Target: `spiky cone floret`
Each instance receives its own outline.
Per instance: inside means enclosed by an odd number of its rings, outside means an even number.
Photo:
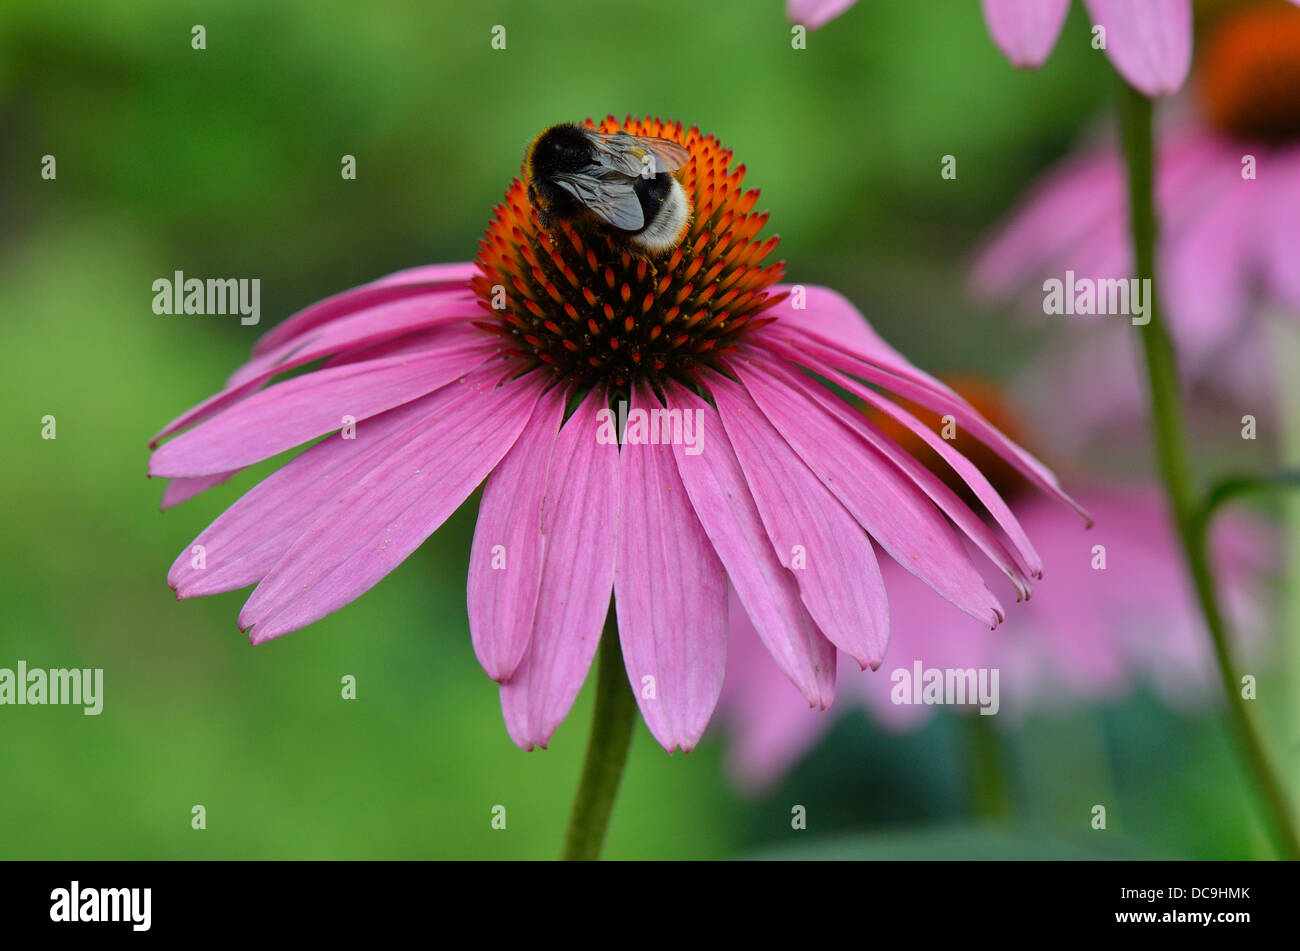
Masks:
[[[733,153],[696,128],[649,119],[620,122],[611,117],[587,126],[604,133],[619,131],[668,139],[686,146],[691,160],[676,174],[693,206],[684,239],[671,253],[653,256],[640,253],[608,231],[582,218],[564,221],[551,231],[544,230],[527,198],[526,172],[512,182],[481,243],[478,260],[481,273],[472,283],[490,317],[479,326],[504,338],[526,367],[546,367],[555,378],[589,386],[602,382],[621,389],[638,380],[657,386],[664,378],[692,384],[700,367],[718,368],[744,335],[771,321],[762,314],[784,296],[769,290],[783,276],[783,262],[764,263],[780,241],[777,237],[759,238],[769,213],[754,211],[759,190],[743,190],[744,164],[731,168]]]

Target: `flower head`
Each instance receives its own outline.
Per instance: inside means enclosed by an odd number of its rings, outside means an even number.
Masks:
[[[622,388],[639,381],[657,387],[669,380],[693,386],[700,371],[721,369],[723,358],[734,352],[744,336],[774,318],[760,316],[781,297],[767,293],[783,274],[782,262],[762,263],[778,244],[778,238],[757,239],[769,215],[752,211],[760,193],[743,189],[744,165],[731,169],[732,154],[710,136],[655,120],[619,122],[608,118],[595,129],[682,141],[692,157],[679,176],[694,212],[682,243],[659,260],[635,254],[595,223],[582,218],[561,222],[556,232],[543,231],[526,196],[525,180],[513,181],[480,246],[479,270],[472,284],[492,319],[480,325],[504,338],[523,367],[546,369],[554,380],[578,386],[609,385]],[[495,288],[505,289],[501,307],[494,306]]]
[[[1295,315],[1300,309],[1300,126],[1300,10],[1276,1],[1227,13],[1208,30],[1198,65],[1196,115],[1159,130],[1156,193],[1160,225],[1157,271],[1170,330],[1189,377],[1255,406],[1269,398],[1268,341],[1257,315],[1261,304]],[[1065,279],[1068,272],[1093,284],[1130,278],[1132,268],[1124,167],[1113,148],[1091,148],[1069,159],[1040,183],[980,252],[973,275],[976,292],[991,298],[1020,295],[1041,313],[1044,278]],[[1087,427],[1133,412],[1143,399],[1129,370],[1127,321],[1106,318],[1107,330],[1084,318],[1088,342],[1074,342],[1063,379],[1057,366],[1051,370],[1062,405],[1088,406]]]
[[[1105,49],[1113,64],[1129,83],[1150,97],[1175,93],[1186,80],[1192,52],[1192,0],[1082,0],[1096,28],[1104,29]],[[1021,68],[1037,69],[1046,61],[1058,41],[1071,0],[980,0],[984,17],[994,42],[1012,64]],[[815,29],[849,9],[857,0],[788,0],[789,19]]]
[[[821,287],[777,287],[781,265],[763,263],[777,240],[758,238],[767,216],[753,213],[757,192],[741,190],[743,171],[710,135],[655,120],[606,121],[599,128],[670,138],[690,153],[679,175],[695,215],[680,246],[665,257],[640,257],[585,220],[543,230],[521,179],[512,183],[485,236],[476,265],[444,265],[405,271],[314,305],[268,333],[223,391],[165,427],[149,472],[174,479],[164,504],[180,500],[278,452],[320,439],[241,498],[179,556],[168,579],[181,598],[257,585],[239,618],[255,644],[300,628],[354,600],[396,567],[486,479],[468,570],[468,615],[476,655],[500,688],[506,726],[520,747],[544,746],[566,715],[589,670],[612,594],[627,672],[648,728],[666,749],[691,749],[704,731],[723,685],[728,623],[728,582],[778,667],[813,707],[832,703],[838,651],[864,667],[880,664],[890,625],[877,547],[962,611],[992,628],[1005,613],[962,542],[965,537],[1025,596],[1042,566],[1021,525],[976,466],[940,440],[937,447],[990,522],[809,372],[856,393],[907,428],[925,427],[885,395],[892,392],[946,416],[1050,495],[1068,501],[1053,476],[947,387],[911,365],[870,330],[847,300]],[[316,369],[273,383],[279,374],[323,359]]]

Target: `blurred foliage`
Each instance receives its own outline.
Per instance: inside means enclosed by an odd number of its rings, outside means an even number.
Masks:
[[[0,708],[0,857],[549,857],[557,854],[587,734],[591,684],[547,752],[520,753],[503,730],[495,687],[477,666],[468,640],[464,591],[473,504],[366,598],[308,629],[253,651],[234,625],[243,594],[176,603],[163,580],[174,556],[269,466],[160,516],[160,486],[145,479],[146,439],[168,419],[214,390],[268,325],[321,296],[412,264],[468,259],[534,133],[552,122],[611,113],[664,114],[716,133],[748,167],[747,183],[761,187],[793,278],[839,287],[901,348],[922,365],[1005,374],[1032,354],[1036,337],[965,301],[962,264],[978,237],[1045,166],[1104,116],[1110,85],[1076,8],[1057,53],[1038,74],[1014,72],[994,49],[971,0],[865,1],[794,52],[781,1],[591,4],[577,0],[403,3],[107,0],[93,5],[7,4],[0,14],[0,378],[4,399],[3,533],[0,537],[0,665],[105,667],[106,710],[97,718],[68,707]],[[960,737],[943,718],[915,736],[884,735],[853,714],[773,793],[744,800],[729,788],[716,735],[689,756],[666,756],[640,726],[607,849],[610,857],[718,857],[791,844],[790,803],[807,804],[818,839],[964,822],[970,805]],[[1181,720],[1140,697],[1117,709],[1043,721],[1010,737],[1016,815],[1060,841],[1077,841],[1092,802],[1073,799],[1069,778],[1089,769],[1116,791],[1111,827],[1157,854],[1245,857],[1257,849],[1235,763],[1214,720]],[[235,318],[155,317],[150,283],[180,267],[189,275],[261,278],[263,326],[243,328]],[[985,839],[958,836],[958,853],[983,856]],[[342,675],[357,676],[359,699],[340,701]],[[57,416],[58,440],[38,438],[43,414]],[[40,180],[41,155],[57,156],[58,179]],[[190,830],[191,805],[207,807],[207,831]],[[939,178],[943,155],[958,156],[957,181]],[[342,155],[357,156],[357,180],[340,179]],[[492,25],[507,26],[507,50],[490,48]],[[191,49],[191,25],[205,25],[207,50]],[[493,805],[507,806],[507,830],[490,828]],[[1088,757],[1061,736],[1092,735]]]

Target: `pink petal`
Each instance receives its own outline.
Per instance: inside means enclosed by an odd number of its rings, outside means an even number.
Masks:
[[[400,272],[365,285],[347,290],[318,302],[293,315],[264,335],[254,347],[254,355],[261,355],[284,345],[299,335],[338,318],[381,304],[442,289],[466,285],[477,272],[477,265],[468,262],[421,267]]]
[[[321,363],[321,369],[400,355],[412,356],[468,341],[472,338],[484,339],[481,329],[471,325],[454,323],[400,336],[375,345],[358,348],[351,348],[335,354]]]
[[[1083,0],[1093,21],[1106,29],[1107,54],[1116,68],[1131,85],[1150,98],[1178,92],[1186,79],[1191,62],[1192,44],[1192,4],[1190,0]]]
[[[776,556],[797,583],[804,605],[827,639],[854,658],[861,667],[876,667],[884,656],[889,634],[889,616],[886,594],[870,538],[762,413],[744,387],[720,376],[710,376],[707,382]],[[705,452],[713,452],[719,440],[715,438]]]
[[[858,311],[843,295],[829,288],[813,285],[777,285],[772,289],[774,293],[787,292],[791,295],[770,308],[764,316],[777,318],[777,328],[807,331],[838,342],[855,352],[870,353],[888,352],[901,361],[905,359],[877,334]],[[795,292],[802,298],[802,306],[796,307]]]
[[[597,411],[606,405],[607,395],[600,389],[593,391],[563,426],[555,444],[543,507],[544,564],[531,638],[522,662],[500,690],[502,710],[510,736],[522,748],[544,747],[567,715],[586,677],[601,636],[614,581],[619,465],[618,445],[597,442]]]
[[[1029,585],[1024,566],[1019,565],[992,531],[947,485],[896,443],[861,413],[823,387],[774,361],[754,361],[766,374],[846,424],[901,471],[939,507],[989,558],[1015,586],[1021,599],[1029,596]],[[916,433],[938,449],[948,444],[918,421],[900,409],[903,418],[910,418],[917,428]],[[965,470],[981,479],[989,495],[999,501],[1009,517],[1010,512],[997,494],[977,470],[967,462]],[[868,393],[873,392],[847,377],[840,377],[829,368],[824,375],[837,382],[856,385],[856,389]],[[742,365],[742,381],[762,387],[762,382],[753,380]],[[1041,565],[1034,554],[1036,575],[1041,576]]]
[[[951,445],[913,415],[847,374],[825,366],[819,372],[828,379],[900,422],[935,450],[963,480],[1016,545],[1024,569],[1033,577],[1042,577],[1042,563],[1027,534],[1006,503],[979,469]],[[914,480],[997,563],[1005,556],[1005,549],[979,526],[970,523],[971,514],[967,507],[931,475],[924,476],[914,460],[906,462],[886,445],[891,441],[874,426],[864,427],[856,415],[842,417],[860,429],[861,434],[915,476]],[[824,406],[836,408],[836,412],[843,413],[832,397],[817,389],[805,387],[806,392],[813,394]],[[800,355],[792,349],[780,348],[779,352],[799,363]],[[1019,588],[1023,580],[1017,573],[1003,569]],[[953,417],[958,427],[965,426],[964,417]]]
[[[484,337],[468,320],[479,311],[474,305],[444,296],[425,296],[368,309],[335,321],[310,337],[298,338],[283,347],[254,358],[232,374],[223,390],[206,399],[170,422],[149,441],[154,447],[163,439],[212,416],[247,397],[275,375],[341,351],[355,353],[395,339],[406,340],[412,331],[440,325],[437,337],[444,346],[468,342],[473,336]]]
[[[1278,187],[1270,215],[1271,225],[1266,234],[1268,255],[1267,264],[1269,282],[1273,292],[1295,312],[1300,313],[1300,263],[1300,149],[1294,149],[1287,154],[1275,157],[1276,168],[1270,171],[1261,171],[1261,176],[1268,175],[1276,177]]]
[[[1035,310],[1041,310],[1043,278],[1053,276],[1063,279],[1067,267],[1081,276],[1128,277],[1132,267],[1127,228],[1127,196],[1124,172],[1113,145],[1069,159],[1037,184],[993,236],[979,255],[972,270],[973,290],[984,297],[1011,297],[1022,285]],[[1219,139],[1197,128],[1182,128],[1161,135],[1158,145],[1157,203],[1165,236],[1180,229],[1186,217],[1195,215],[1200,203],[1192,199],[1198,184],[1217,167],[1240,160],[1229,155]]]
[[[239,470],[231,471],[193,478],[178,478],[170,480],[165,488],[160,506],[160,510],[166,510],[198,496],[209,489],[225,482],[237,474]]]
[[[739,786],[748,793],[758,793],[769,787],[793,766],[822,736],[837,719],[828,712],[809,708],[807,701],[773,661],[733,590],[731,597],[726,680],[719,706],[720,716],[726,721],[729,770]],[[843,671],[846,679],[859,671],[854,667]]]
[[[949,388],[889,350],[868,351],[839,345],[815,333],[804,330],[780,330],[780,324],[773,324],[759,332],[771,338],[773,345],[785,344],[783,351],[791,359],[816,371],[822,363],[876,384],[941,415],[950,414],[964,419],[966,431],[1005,459],[1041,490],[1068,505],[1090,522],[1087,512],[1062,490],[1054,474],[1041,463],[986,421],[970,404]]]
[[[811,30],[817,29],[846,11],[855,4],[858,0],[787,0],[787,16],[792,23],[803,25]]]
[[[1059,36],[1068,10],[1069,0],[982,0],[982,4],[985,20],[994,42],[1013,65],[1020,68],[1037,68],[1045,62],[1054,47]]]
[[[673,406],[700,413],[700,434],[707,433],[708,443],[693,455],[684,444],[674,444],[678,469],[693,507],[761,639],[783,673],[800,689],[808,704],[825,710],[833,701],[835,678],[835,648],[821,633],[800,600],[798,585],[777,557],[735,453],[726,438],[720,416],[704,401],[680,385],[670,384],[665,395]]]
[[[334,320],[318,329],[298,336],[284,345],[254,358],[234,372],[227,382],[227,389],[257,380],[264,380],[275,374],[332,354],[373,346],[419,331],[439,326],[459,332],[460,337],[468,333],[484,335],[471,321],[482,316],[482,312],[469,293],[438,290],[360,310]]]
[[[942,439],[913,415],[847,375],[836,371],[830,371],[828,378],[844,387],[908,428],[934,449],[973,492],[1014,544],[1029,574],[1034,577],[1042,577],[1042,560],[1022,526],[1005,501],[980,470],[946,440]]]
[[[615,576],[615,600],[621,642],[629,679],[649,730],[667,751],[693,749],[706,728],[722,687],[726,652],[727,605],[725,572],[687,497],[670,448],[663,445],[623,445],[620,455],[620,489]],[[632,410],[658,407],[658,401],[641,387],[632,396]]]
[[[149,473],[156,476],[202,476],[244,467],[341,428],[344,415],[353,417],[358,426],[370,417],[434,391],[477,366],[491,354],[495,345],[474,343],[413,357],[395,357],[326,369],[289,379],[259,392],[162,446],[150,458]]]
[[[1193,363],[1216,355],[1249,315],[1255,264],[1260,258],[1259,222],[1266,219],[1264,212],[1266,198],[1256,182],[1241,179],[1239,157],[1225,157],[1225,163],[1208,171],[1196,205],[1198,214],[1184,228],[1166,228],[1159,252],[1160,273],[1168,312],[1176,316],[1175,338],[1181,355]],[[1179,197],[1183,203],[1193,204],[1192,196],[1185,193]]]
[[[315,444],[256,485],[216,519],[177,557],[167,580],[180,599],[230,591],[256,584],[274,568],[294,544],[338,495],[357,484],[370,470],[410,441],[426,422],[453,409],[463,397],[458,387],[448,387],[367,421],[365,427],[358,427],[356,440],[331,439]],[[195,568],[193,547],[201,546],[205,555],[202,568]]]
[[[397,271],[371,282],[369,286],[408,285],[430,284],[455,285],[467,283],[480,272],[476,262],[453,262],[417,266]]]
[[[240,614],[240,629],[250,629],[254,645],[301,628],[351,602],[384,578],[444,522],[508,452],[526,424],[542,389],[534,375],[495,387],[501,368],[491,365],[468,375],[450,387],[460,392],[441,411],[412,430],[410,440],[382,460],[362,478],[337,495],[259,585]]]
[[[493,680],[508,680],[522,659],[530,637],[541,578],[545,538],[541,531],[541,508],[547,485],[547,474],[565,406],[565,389],[557,385],[542,396],[521,436],[486,481],[470,554],[467,590],[468,616],[473,647],[481,665]]]
[[[1042,300],[1038,283],[1052,273],[1060,258],[1070,253],[1105,221],[1122,217],[1126,212],[1126,193],[1118,159],[1111,150],[1068,159],[1036,184],[1004,223],[996,228],[972,268],[972,286],[977,295],[984,297],[1009,297],[1024,284],[1034,285],[1028,290]],[[1067,259],[1075,271],[1089,269],[1076,253]]]
[[[1003,618],[1003,610],[970,561],[952,529],[928,499],[900,471],[849,428],[796,391],[775,381],[744,373],[741,357],[734,361],[755,403],[784,439],[830,491],[890,556],[963,611],[993,627]]]

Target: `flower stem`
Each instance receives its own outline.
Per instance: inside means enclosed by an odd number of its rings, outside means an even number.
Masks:
[[[982,820],[993,821],[1006,819],[1011,812],[1011,795],[1004,763],[1004,750],[1000,735],[992,722],[993,718],[973,713],[960,717],[966,736],[971,779],[972,808],[975,816]]]
[[[611,605],[600,644],[593,721],[582,774],[574,802],[562,856],[566,860],[593,860],[599,857],[626,762],[637,708],[627,677],[621,650],[615,612]]]
[[[1289,689],[1285,707],[1285,721],[1290,728],[1284,737],[1288,747],[1294,749],[1298,738],[1295,732],[1300,725],[1300,500],[1292,493],[1283,499],[1282,529],[1284,542],[1282,553],[1284,568],[1280,617],[1285,640],[1282,646],[1284,682]],[[1284,465],[1295,466],[1300,463],[1300,374],[1300,335],[1296,335],[1291,313],[1268,314],[1273,320],[1276,337],[1274,348],[1279,357],[1281,457]],[[1293,808],[1300,808],[1300,757],[1293,756],[1285,772],[1289,779]]]
[[[1175,519],[1187,566],[1211,638],[1233,728],[1273,823],[1282,853],[1290,858],[1300,858],[1300,844],[1284,790],[1267,757],[1258,729],[1239,687],[1232,663],[1228,628],[1216,593],[1209,555],[1203,505],[1194,489],[1174,352],[1155,293],[1156,220],[1154,202],[1153,108],[1151,101],[1121,81],[1120,114],[1128,174],[1131,225],[1137,277],[1150,280],[1149,322],[1140,329],[1151,399],[1151,416],[1157,466]]]

